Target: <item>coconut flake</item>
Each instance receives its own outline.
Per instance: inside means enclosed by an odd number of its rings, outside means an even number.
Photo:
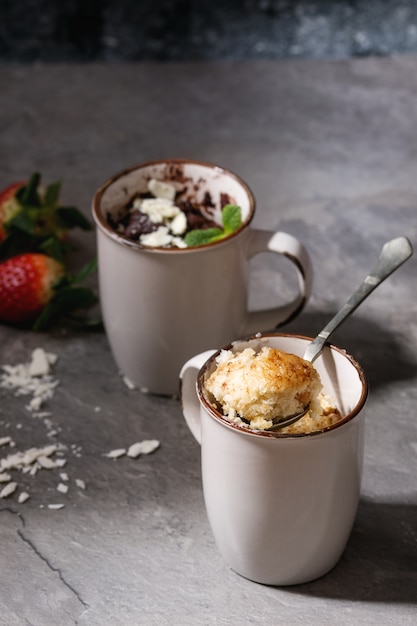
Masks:
[[[2,365],[3,372],[0,377],[0,387],[14,392],[16,396],[25,395],[32,395],[32,398],[26,408],[32,412],[39,411],[43,403],[47,400],[53,397],[54,391],[59,382],[50,375],[50,366],[56,362],[57,358],[54,354],[45,352],[42,348],[38,348],[33,351],[31,362],[14,365]]]
[[[32,359],[29,365],[29,376],[34,377],[44,376],[50,373],[50,363],[47,355],[45,351],[41,348],[36,348],[32,353]]]
[[[30,497],[30,496],[26,491],[25,493],[24,491],[20,493],[18,497],[18,503],[21,503],[19,504],[26,502]]]
[[[15,482],[9,482],[0,492],[0,498],[6,498],[14,493],[17,488],[17,483]]]
[[[67,463],[67,460],[63,458],[57,458],[59,459],[55,459],[55,463],[56,467],[62,468],[63,466],[64,468]]]
[[[136,388],[135,384],[126,376],[123,376],[122,379],[124,383],[128,388],[132,390]]]
[[[160,446],[160,442],[157,440],[143,440],[143,441],[132,444],[127,451],[127,455],[132,458],[136,458],[142,454],[149,454],[153,452]]]
[[[116,449],[112,450],[105,455],[106,456],[109,458],[118,458],[125,455],[126,453],[126,449],[122,448],[118,448],[120,449]]]
[[[54,469],[57,467],[55,462],[51,459],[47,457],[43,456],[39,456],[41,457],[38,457],[37,461],[42,468],[47,469]]]
[[[175,235],[180,235],[184,234],[187,228],[187,219],[185,213],[182,212],[175,216],[175,217],[171,222],[169,226],[171,232]]]
[[[144,245],[152,247],[163,247],[169,245],[172,241],[172,237],[169,233],[167,226],[160,226],[156,231],[146,234],[142,234],[140,237],[140,242]]]
[[[11,469],[16,469],[23,470],[23,468],[31,466],[40,459],[38,457],[46,458],[52,455],[58,448],[55,444],[41,448],[31,448],[23,452],[17,452],[6,457],[0,460],[0,471]]]
[[[160,223],[165,223],[175,218],[182,211],[171,201],[164,198],[146,198],[141,202],[140,211],[148,216],[152,222],[159,224]]]
[[[160,198],[164,198],[169,200],[174,201],[176,193],[176,190],[174,186],[166,182],[155,179],[150,179],[148,183],[148,189],[155,197]]]

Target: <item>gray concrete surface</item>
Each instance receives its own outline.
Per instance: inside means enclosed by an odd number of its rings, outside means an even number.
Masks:
[[[3,2],[0,6],[0,60],[30,62],[37,60],[51,62],[174,60],[292,58],[345,58],[355,56],[376,56],[417,52],[417,8],[415,0],[299,0],[200,0],[196,2],[184,0],[62,0],[58,3],[53,0],[19,0],[19,2]]]
[[[28,399],[0,390],[0,436],[12,436],[18,451],[54,441],[65,446],[66,468],[40,471],[34,478],[15,471],[14,477],[32,496],[22,505],[14,495],[0,502],[0,626],[78,626],[195,625],[408,625],[417,620],[417,321],[417,258],[413,258],[379,289],[335,336],[335,342],[347,348],[364,366],[372,386],[367,408],[367,437],[361,502],[353,532],[343,557],[334,570],[320,580],[292,588],[263,587],[241,578],[227,568],[217,551],[206,519],[200,481],[199,450],[183,421],[178,400],[149,396],[127,388],[119,376],[103,333],[85,334],[62,328],[41,335],[0,326],[1,365],[27,362],[32,349],[40,345],[59,356],[53,372],[60,384],[44,408],[51,415],[36,418],[25,409]],[[316,274],[313,296],[302,315],[284,329],[314,335],[372,266],[384,241],[403,233],[417,242],[417,100],[417,58],[342,61],[266,61],[170,64],[0,66],[1,90],[0,187],[40,169],[46,182],[62,178],[64,201],[79,206],[87,215],[94,189],[115,171],[146,159],[183,156],[218,162],[244,176],[258,198],[258,227],[280,228],[299,237],[310,250]],[[291,270],[264,257],[252,265],[253,306],[291,293]],[[104,456],[109,450],[154,437],[162,444],[152,455],[114,460]],[[72,258],[74,268],[95,253],[93,233],[75,236],[78,247]],[[68,474],[70,489],[66,495],[56,491],[62,470]],[[49,510],[48,503],[65,503],[62,510]],[[76,477],[86,482],[85,491],[75,486]],[[2,446],[0,458],[11,452]]]

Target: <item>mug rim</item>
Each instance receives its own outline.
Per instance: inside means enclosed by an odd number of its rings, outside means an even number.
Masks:
[[[256,201],[253,193],[248,185],[239,175],[228,169],[213,163],[194,159],[178,158],[163,159],[151,160],[140,163],[121,170],[107,179],[96,191],[93,197],[91,210],[95,223],[100,230],[111,239],[120,244],[134,250],[160,254],[189,254],[200,250],[204,250],[226,244],[236,237],[249,226],[253,219],[256,207]],[[122,177],[134,171],[155,165],[164,165],[174,164],[183,165],[188,164],[200,166],[224,174],[233,179],[243,188],[249,199],[249,212],[248,217],[242,225],[232,233],[223,239],[213,242],[185,248],[169,248],[157,246],[145,246],[137,241],[134,241],[121,234],[116,232],[108,223],[101,211],[100,207],[102,198],[107,189],[118,180]]]
[[[299,334],[267,332],[260,332],[241,339],[231,342],[226,346],[221,347],[207,359],[200,369],[197,378],[197,391],[200,401],[210,416],[218,421],[223,425],[227,427],[249,436],[262,437],[271,439],[308,438],[315,437],[322,434],[334,431],[348,423],[360,413],[364,406],[368,396],[369,390],[369,385],[363,369],[353,356],[349,354],[343,349],[331,343],[327,343],[326,347],[336,352],[349,361],[357,371],[361,384],[362,389],[360,397],[354,408],[341,419],[329,426],[309,432],[301,433],[281,433],[280,431],[256,430],[240,425],[229,420],[216,409],[209,401],[204,390],[202,381],[207,370],[222,350],[229,350],[237,343],[258,339],[272,337],[286,337],[296,339],[302,339],[311,342],[315,338]]]

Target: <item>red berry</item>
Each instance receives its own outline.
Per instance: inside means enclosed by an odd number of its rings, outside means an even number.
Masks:
[[[17,325],[34,321],[54,295],[53,286],[64,273],[64,267],[54,259],[44,254],[27,253],[13,257],[0,264],[0,321]]]
[[[6,236],[6,232],[3,225],[9,221],[20,209],[20,205],[15,197],[16,191],[27,183],[24,182],[17,182],[9,186],[0,192],[0,242],[3,241]]]

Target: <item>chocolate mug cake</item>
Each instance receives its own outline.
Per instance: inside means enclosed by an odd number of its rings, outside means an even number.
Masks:
[[[233,201],[227,193],[220,193],[216,202],[209,191],[205,192],[202,201],[197,201],[187,185],[180,186],[161,180],[151,178],[148,182],[146,191],[137,192],[127,203],[122,214],[116,219],[107,213],[107,220],[110,226],[121,235],[144,246],[170,248],[185,248],[214,242],[227,236],[236,230],[242,223],[241,209]],[[216,205],[220,210],[221,224],[215,219]]]

